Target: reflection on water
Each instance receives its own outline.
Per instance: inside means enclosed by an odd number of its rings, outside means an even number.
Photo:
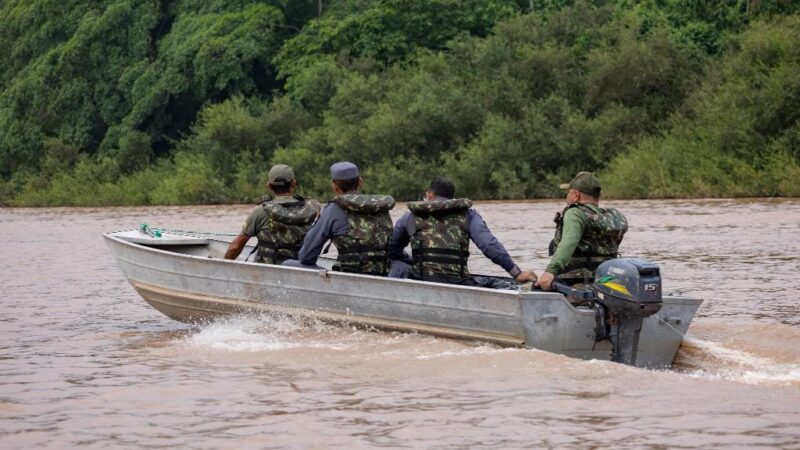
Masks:
[[[0,259],[0,281],[3,294],[0,322],[0,436],[5,448],[100,446],[107,447],[285,448],[375,446],[511,448],[516,447],[796,447],[800,439],[800,310],[795,278],[799,270],[800,200],[613,201],[628,216],[631,229],[620,251],[660,263],[666,289],[705,299],[672,371],[648,371],[601,361],[583,361],[534,350],[502,348],[477,342],[459,342],[422,335],[369,331],[280,316],[236,317],[197,328],[174,322],[149,308],[123,279],[98,235],[105,231],[136,227],[140,223],[175,228],[235,232],[249,206],[84,209],[0,210],[0,231],[5,238]],[[478,203],[477,208],[519,263],[538,271],[547,263],[546,244],[552,236],[552,215],[561,205],[555,202]],[[472,272],[501,273],[473,247]]]

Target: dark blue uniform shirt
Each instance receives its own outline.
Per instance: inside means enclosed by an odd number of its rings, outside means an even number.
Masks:
[[[323,209],[318,219],[306,235],[301,248],[298,254],[298,259],[302,264],[309,265],[315,265],[325,243],[334,236],[339,236],[347,234],[348,229],[347,218],[347,213],[339,206],[333,203],[327,203]]]

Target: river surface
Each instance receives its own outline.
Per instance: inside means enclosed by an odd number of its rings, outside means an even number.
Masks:
[[[137,227],[141,223],[169,228],[236,233],[251,206],[46,209],[0,209],[0,448],[372,448],[800,448],[800,200],[725,200],[606,202],[627,214],[631,226],[620,251],[627,256],[640,256],[661,264],[665,290],[705,299],[671,371],[652,371],[599,361],[583,361],[535,350],[513,349],[414,334],[368,331],[277,317],[237,317],[198,328],[175,322],[150,308],[123,278],[100,236],[103,232]],[[546,250],[560,201],[479,203],[476,207],[519,264],[540,272],[547,262]],[[474,249],[470,264],[473,272],[502,273]]]

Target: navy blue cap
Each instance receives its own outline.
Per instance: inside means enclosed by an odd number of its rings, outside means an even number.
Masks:
[[[358,178],[359,174],[358,167],[354,164],[350,162],[346,161],[334,163],[330,168],[331,174],[331,178],[334,180],[348,180]]]

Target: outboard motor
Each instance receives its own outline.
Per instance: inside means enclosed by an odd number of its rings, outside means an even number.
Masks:
[[[662,305],[662,293],[659,266],[647,261],[633,258],[622,258],[605,261],[596,268],[594,281],[588,290],[578,290],[557,282],[556,289],[569,297],[596,301],[597,319],[597,340],[609,338],[613,345],[612,361],[635,365],[638,345],[643,319],[658,312]]]

